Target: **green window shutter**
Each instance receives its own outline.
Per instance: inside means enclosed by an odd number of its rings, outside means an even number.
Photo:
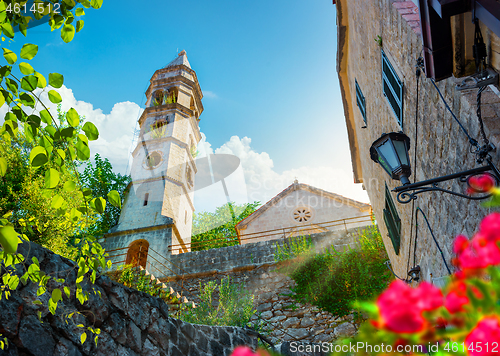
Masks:
[[[367,121],[366,114],[366,101],[364,96],[361,90],[357,81],[356,79],[355,81],[356,95],[356,101],[362,115],[364,121],[366,126]]]
[[[394,249],[397,256],[398,254],[399,256],[400,244],[400,235],[396,226],[390,214],[385,208],[383,211],[384,215],[384,219],[388,232],[390,238]]]
[[[396,73],[392,65],[382,49],[382,68],[383,90],[384,95],[388,101],[396,116],[397,120],[401,127],[403,127],[403,84]]]
[[[386,225],[388,232],[390,238],[394,249],[396,254],[399,254],[400,249],[401,233],[401,219],[400,219],[393,200],[387,185],[385,187],[385,208],[383,211],[384,217],[384,221]]]

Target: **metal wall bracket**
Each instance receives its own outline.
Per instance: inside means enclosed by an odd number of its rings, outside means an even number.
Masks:
[[[499,81],[499,76],[497,72],[490,68],[487,68],[486,70],[480,73],[475,74],[464,79],[461,83],[456,86],[456,89],[460,91],[463,90],[478,88],[488,85],[492,84],[497,86]]]

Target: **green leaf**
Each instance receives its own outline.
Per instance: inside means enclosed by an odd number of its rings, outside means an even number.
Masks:
[[[77,127],[79,123],[80,119],[77,111],[73,108],[70,108],[66,114],[66,116],[67,120],[70,126],[75,127]]]
[[[81,16],[85,15],[85,13],[83,9],[81,8],[77,8],[75,11],[75,15],[77,16]]]
[[[19,65],[20,70],[22,74],[27,75],[33,74],[34,73],[34,69],[33,68],[30,64],[25,62],[21,62]]]
[[[70,7],[74,7],[76,4],[74,0],[63,0],[65,4],[66,4]]]
[[[53,103],[56,104],[60,103],[62,100],[61,96],[60,95],[57,91],[53,90],[50,90],[48,93],[49,100]]]
[[[38,81],[37,87],[42,89],[46,87],[47,86],[47,82],[44,76],[41,74],[37,72],[34,73],[35,77],[37,77]]]
[[[38,46],[34,44],[26,44],[22,47],[20,56],[24,59],[29,60],[33,59],[36,55],[38,51]]]
[[[97,127],[91,122],[86,122],[82,128],[85,134],[90,141],[97,140],[99,136],[99,133]]]
[[[109,202],[114,206],[118,208],[121,208],[121,199],[119,194],[118,191],[114,190],[111,190],[107,195]]]
[[[2,177],[6,174],[8,166],[7,160],[3,157],[0,157],[0,176],[2,176]]]
[[[18,86],[17,82],[9,78],[7,78],[6,77],[5,82],[7,86],[7,89],[15,96],[19,95],[18,94]]]
[[[43,305],[43,303],[39,300],[34,300],[32,303],[36,305]]]
[[[71,24],[65,24],[61,30],[61,37],[65,43],[68,43],[72,41],[74,37],[75,33],[75,29],[73,25]]]
[[[40,127],[41,120],[38,116],[34,115],[29,115],[26,121],[27,123],[36,128]]]
[[[31,150],[30,155],[30,164],[34,167],[36,168],[41,166],[47,163],[48,161],[47,153],[46,149],[40,146],[36,146]]]
[[[64,191],[69,192],[74,191],[76,188],[76,183],[73,181],[68,181],[64,184],[63,189]]]
[[[40,112],[40,116],[42,121],[43,122],[50,125],[51,123],[52,125],[52,117],[50,113],[45,109]]]
[[[4,105],[3,104],[5,103],[5,98],[2,93],[1,91],[0,93],[0,107]]]
[[[91,5],[94,9],[98,9],[102,6],[103,0],[91,0]]]
[[[33,97],[29,94],[25,92],[24,92],[20,94],[19,98],[22,104],[29,107],[34,108],[35,106],[35,101]]]
[[[56,187],[59,182],[60,178],[59,172],[56,170],[52,168],[50,168],[45,174],[45,188],[51,189]]]
[[[5,59],[6,59],[8,63],[12,65],[13,64],[17,61],[17,55],[9,49],[3,48],[4,54],[3,54]]]
[[[35,76],[29,75],[30,76],[26,76],[21,79],[21,88],[27,91],[33,91],[37,88],[38,80]]]
[[[58,209],[62,207],[65,202],[64,198],[63,198],[59,195],[55,195],[52,199],[51,203],[51,207],[57,210]]]
[[[60,300],[62,299],[62,293],[60,289],[58,288],[57,288],[52,291],[52,295],[51,299],[56,303]]]
[[[3,22],[1,26],[3,34],[5,34],[7,37],[12,38],[14,37],[14,31],[10,23],[8,22]]]
[[[106,206],[106,200],[101,197],[97,197],[94,202],[96,211],[101,214],[103,214]]]
[[[18,241],[18,234],[14,229],[12,226],[4,226],[0,227],[0,244],[6,253],[14,253],[17,251]]]
[[[78,20],[76,26],[76,32],[82,31],[81,30],[84,26],[84,21],[82,20]]]
[[[17,289],[18,286],[20,281],[19,278],[19,276],[15,275],[13,275],[9,280],[8,285],[11,290],[13,290]]]
[[[79,138],[75,146],[76,147],[76,151],[77,157],[79,160],[85,161],[89,159],[90,157],[90,150],[87,144],[84,142]]]
[[[62,74],[56,73],[50,73],[49,76],[49,85],[55,88],[61,88],[63,84],[64,80],[64,78]]]
[[[66,286],[64,287],[64,291],[67,297],[70,298],[70,288]]]
[[[87,334],[84,332],[83,334],[82,332],[81,339],[81,344],[85,344],[83,343],[85,342],[87,338]]]

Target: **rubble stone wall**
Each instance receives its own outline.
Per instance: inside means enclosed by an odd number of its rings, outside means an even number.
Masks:
[[[163,300],[129,288],[114,282],[105,276],[100,276],[93,286],[87,281],[83,282],[83,289],[91,294],[89,300],[82,305],[75,299],[75,284],[67,283],[62,285],[51,280],[48,284],[48,292],[37,298],[38,285],[30,282],[26,286],[20,285],[7,301],[4,297],[0,302],[0,333],[9,340],[8,350],[0,351],[0,355],[16,356],[21,355],[31,356],[64,355],[78,356],[85,355],[127,356],[146,355],[170,356],[197,355],[229,355],[235,346],[244,344],[256,347],[257,341],[251,332],[240,328],[193,325],[170,317],[168,307]],[[51,252],[33,243],[24,243],[19,250],[26,258],[28,265],[34,255],[40,262],[41,270],[55,278],[64,278],[68,281],[76,281],[77,267],[73,262]],[[47,306],[52,289],[67,286],[71,288],[71,296],[60,301],[55,316],[50,313]],[[101,328],[96,344],[93,336],[86,327]],[[87,332],[88,340],[81,344],[80,338],[83,332]],[[68,321],[62,316],[75,313]],[[101,294],[101,298],[92,292],[92,287]],[[37,299],[42,300],[42,305],[32,304]]]

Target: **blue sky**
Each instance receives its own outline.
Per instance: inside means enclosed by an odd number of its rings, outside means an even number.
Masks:
[[[102,123],[104,141],[94,149],[108,157],[118,170],[124,170],[123,157],[119,159],[111,147],[118,142],[124,148],[128,129],[129,136],[145,102],[144,93],[155,70],[164,66],[176,57],[178,51],[185,49],[205,95],[203,102],[205,110],[201,117],[200,127],[206,138],[205,146],[215,151],[232,152],[241,151],[246,176],[261,169],[281,181],[259,197],[263,201],[290,184],[295,176],[301,181],[360,200],[367,201],[366,193],[352,183],[352,172],[341,99],[336,70],[336,9],[330,0],[279,0],[267,1],[215,0],[149,1],[145,2],[105,0],[100,10],[86,9],[85,26],[70,44],[64,44],[57,30],[51,33],[47,24],[32,29],[27,41],[39,44],[39,52],[31,64],[41,73],[59,72],[65,75],[66,96],[85,115]],[[18,33],[12,49],[19,49],[25,41]]]

